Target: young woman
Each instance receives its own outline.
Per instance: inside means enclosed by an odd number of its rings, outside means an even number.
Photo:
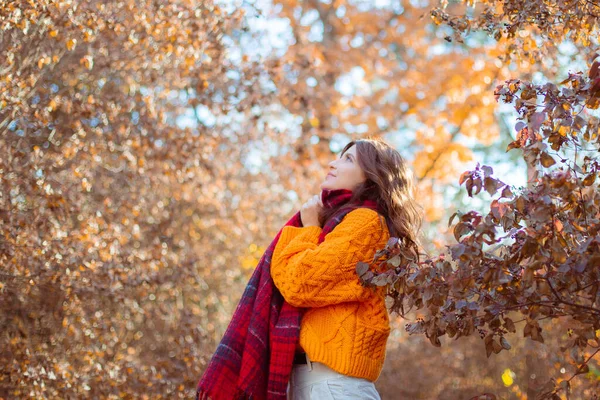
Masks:
[[[294,400],[317,399],[381,399],[374,385],[383,367],[387,339],[390,331],[389,320],[384,300],[384,287],[375,289],[361,286],[356,271],[357,262],[371,263],[376,251],[383,248],[391,236],[408,238],[417,261],[419,257],[419,243],[417,237],[421,222],[421,213],[413,197],[413,179],[407,163],[395,149],[378,139],[363,139],[351,142],[342,150],[340,158],[329,163],[329,172],[320,187],[325,193],[347,194],[347,199],[333,206],[323,203],[324,196],[315,195],[303,205],[300,212],[302,226],[284,226],[272,254],[270,271],[273,282],[287,303],[304,311],[301,320],[299,337],[287,391],[287,398]],[[333,229],[322,238],[323,228],[342,208],[352,204],[359,205],[343,215]]]

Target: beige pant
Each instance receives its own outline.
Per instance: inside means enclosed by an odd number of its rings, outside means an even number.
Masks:
[[[344,400],[348,399],[373,400],[381,400],[373,382],[366,379],[348,376],[335,371],[324,364],[308,360],[308,364],[295,364],[293,366],[287,391],[287,400]]]

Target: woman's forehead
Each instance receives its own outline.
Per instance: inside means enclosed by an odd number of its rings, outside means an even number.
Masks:
[[[347,149],[346,150],[344,153],[347,153],[356,154],[356,147],[354,144],[352,145]]]

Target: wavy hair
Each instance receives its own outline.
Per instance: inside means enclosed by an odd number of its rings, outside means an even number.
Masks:
[[[358,203],[364,200],[374,200],[378,205],[379,212],[383,215],[391,237],[398,237],[407,247],[416,263],[420,261],[421,245],[419,238],[423,217],[423,209],[414,199],[415,187],[413,173],[405,159],[401,156],[399,152],[382,140],[377,138],[366,138],[349,142],[341,151],[340,158],[351,146],[356,145],[357,160],[366,177],[365,181],[354,188],[352,197],[348,203]],[[337,209],[322,209],[318,219],[323,223],[336,213]]]

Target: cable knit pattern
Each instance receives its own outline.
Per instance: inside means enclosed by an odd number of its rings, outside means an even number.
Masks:
[[[338,225],[327,235],[322,243],[317,244],[321,228],[316,226],[299,227],[285,226],[273,253],[271,264],[271,275],[275,284],[287,302],[294,306],[309,308],[303,316],[300,333],[300,344],[312,361],[320,362],[341,373],[374,381],[379,377],[384,362],[386,342],[390,332],[389,319],[384,300],[384,289],[380,287],[375,289],[362,286],[356,273],[356,264],[361,261],[371,263],[376,251],[384,247],[390,236],[384,220],[376,211],[366,208],[359,208],[348,213]]]

